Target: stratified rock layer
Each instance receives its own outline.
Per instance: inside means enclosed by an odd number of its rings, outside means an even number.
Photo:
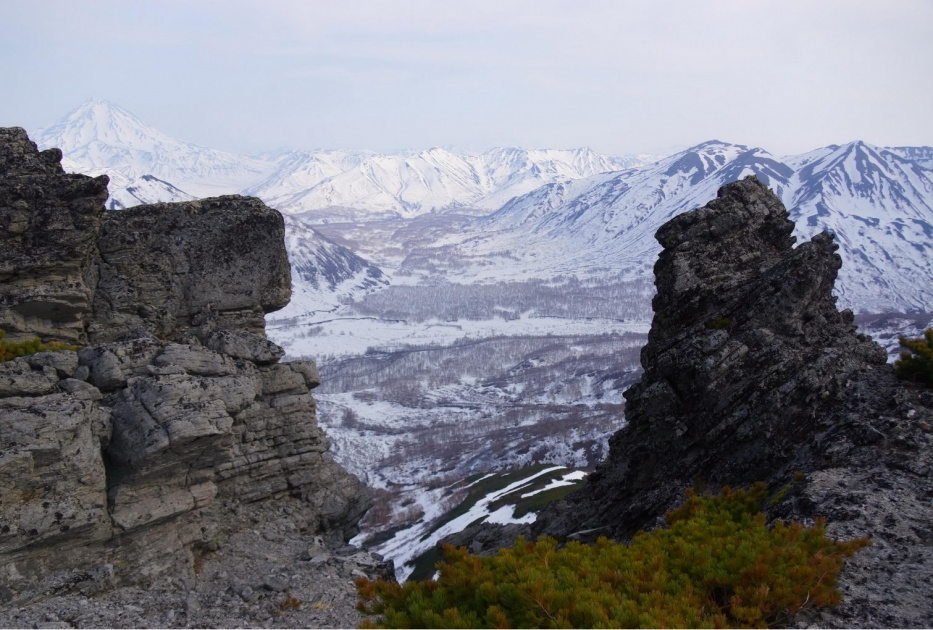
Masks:
[[[250,526],[281,517],[278,508],[286,505],[296,534],[318,534],[336,544],[351,539],[372,500],[363,485],[326,455],[330,443],[317,423],[311,391],[320,381],[312,362],[278,363],[285,352],[265,337],[263,314],[286,305],[291,292],[282,217],[255,199],[232,196],[180,204],[164,204],[105,214],[106,179],[63,174],[58,150],[39,153],[21,129],[0,130],[0,298],[0,326],[17,335],[92,344],[75,351],[45,352],[0,364],[0,604],[18,604],[68,592],[89,593],[117,585],[148,584],[166,574],[187,581],[196,573],[195,558],[208,552],[222,554],[223,541],[242,530],[241,505],[252,505]]]
[[[84,341],[96,282],[96,240],[107,195],[108,178],[65,174],[60,164],[61,150],[55,149],[39,152],[22,128],[0,128],[0,275],[0,326],[11,339],[37,334],[44,338],[71,342]]]
[[[933,557],[930,541],[933,399],[929,394],[895,380],[883,349],[855,331],[850,311],[837,312],[831,290],[841,262],[831,235],[821,234],[795,248],[787,213],[775,195],[753,177],[725,186],[706,207],[678,216],[660,228],[656,236],[664,247],[656,266],[655,318],[642,357],[644,378],[626,393],[626,426],[611,438],[609,459],[590,476],[584,488],[542,515],[534,531],[582,539],[603,535],[625,539],[639,530],[663,524],[663,513],[680,502],[687,486],[714,489],[766,481],[775,492],[790,483],[790,489],[771,511],[771,516],[807,522],[820,515],[829,518],[829,534],[843,538],[868,535],[874,544],[847,563],[842,582],[844,606],[815,620],[819,625],[864,626],[929,626],[933,621]],[[794,482],[797,471],[804,473],[804,481]]]

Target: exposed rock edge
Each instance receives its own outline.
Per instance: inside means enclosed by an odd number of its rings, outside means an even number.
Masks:
[[[63,173],[58,149],[40,152],[21,128],[0,129],[0,325],[13,339],[35,336],[82,345],[79,351],[46,352],[0,364],[0,612],[0,625],[33,623],[29,612],[50,598],[99,596],[116,588],[141,588],[163,593],[165,601],[185,600],[176,618],[71,617],[71,623],[108,625],[255,624],[265,620],[266,608],[251,617],[199,615],[198,584],[207,583],[243,606],[281,600],[299,584],[317,584],[320,598],[330,583],[352,605],[352,573],[385,574],[387,565],[345,546],[372,502],[367,489],[326,454],[330,444],[316,420],[312,390],[320,382],[313,362],[279,363],[285,352],[265,337],[263,314],[284,307],[291,294],[282,216],[256,199],[233,196],[104,212],[108,179]],[[319,607],[317,617],[305,615],[296,625],[346,625],[357,617],[327,617]],[[247,571],[250,566],[269,572],[271,586]],[[295,574],[277,577],[287,564]],[[227,601],[217,610],[235,610]]]

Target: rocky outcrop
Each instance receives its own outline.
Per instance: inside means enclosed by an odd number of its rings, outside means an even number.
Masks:
[[[327,456],[329,442],[317,423],[311,391],[320,381],[312,362],[279,363],[284,351],[265,337],[263,315],[288,303],[290,278],[281,216],[255,199],[228,197],[103,213],[107,180],[62,174],[59,151],[39,153],[21,130],[0,130],[0,242],[0,325],[22,336],[37,336],[87,344],[78,351],[45,352],[0,364],[0,607],[73,592],[88,594],[122,585],[149,585],[167,577],[194,580],[200,554],[223,555],[224,541],[269,519],[278,521],[285,507],[295,537],[317,534],[332,544],[342,544],[358,532],[358,522],[372,502],[364,486]]]
[[[104,212],[108,177],[92,178],[63,172],[59,149],[39,152],[21,128],[0,129],[0,325],[12,339],[38,334],[45,339],[76,343],[99,343],[150,335],[166,340],[183,341],[192,331],[202,335],[215,329],[241,330],[264,335],[264,314],[284,307],[290,299],[290,269],[284,243],[284,218],[257,199],[229,196],[182,203],[139,206],[127,212]]]
[[[56,148],[39,153],[22,128],[0,128],[0,271],[0,325],[11,339],[39,333],[44,338],[74,343],[85,339],[85,329],[89,321],[96,282],[96,241],[107,195],[108,178],[65,174],[60,164],[62,153]]]
[[[721,188],[717,199],[700,209],[675,217],[656,232],[664,248],[656,265],[655,317],[642,358],[644,378],[626,393],[626,426],[611,438],[609,458],[588,479],[583,489],[541,515],[533,531],[584,540],[603,534],[625,540],[638,530],[663,524],[663,513],[680,502],[687,486],[713,489],[766,481],[775,492],[789,487],[772,508],[770,516],[811,523],[816,516],[827,516],[830,535],[845,538],[868,535],[874,544],[848,562],[842,577],[843,606],[808,621],[824,626],[929,626],[933,621],[933,549],[930,545],[933,450],[933,396],[895,379],[883,349],[855,331],[851,312],[837,312],[831,290],[841,263],[831,236],[824,233],[795,248],[787,213],[774,194],[753,177]]]
[[[208,329],[244,330],[256,334],[264,334],[264,314],[284,307],[290,299],[291,281],[289,264],[284,245],[284,223],[281,215],[254,198],[227,196],[199,201],[134,207],[131,211],[109,212],[104,215],[96,243],[99,250],[99,281],[95,295],[93,318],[88,331],[89,341],[97,343],[150,334],[164,339],[181,340],[194,329],[202,334]]]

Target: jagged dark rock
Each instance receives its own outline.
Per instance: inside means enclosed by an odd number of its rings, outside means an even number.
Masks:
[[[72,343],[86,341],[85,330],[89,320],[96,281],[96,241],[107,195],[108,178],[65,174],[60,164],[61,151],[56,149],[40,152],[22,128],[0,128],[0,326],[11,340],[37,334],[46,339]]]
[[[790,490],[772,507],[770,516],[811,523],[816,516],[827,516],[830,535],[845,538],[868,535],[874,544],[849,561],[840,580],[845,602],[838,609],[801,619],[824,626],[929,626],[933,621],[933,552],[930,546],[933,421],[929,394],[895,379],[882,348],[856,332],[851,312],[837,311],[831,289],[841,262],[830,234],[821,234],[793,249],[792,225],[779,199],[753,177],[723,187],[707,206],[671,219],[655,235],[664,248],[656,265],[655,315],[647,345],[642,351],[643,379],[625,393],[627,425],[610,439],[610,456],[588,479],[585,487],[543,513],[530,531],[586,540],[603,535],[625,540],[639,530],[663,525],[663,513],[680,502],[687,486],[715,489],[765,481],[775,493],[790,483]],[[803,481],[794,481],[797,470],[805,475]]]
[[[57,149],[40,153],[21,129],[0,129],[0,324],[13,338],[33,336],[87,344],[78,351],[45,352],[0,364],[0,625],[16,624],[48,606],[49,598],[98,596],[118,588],[153,587],[170,600],[182,591],[214,597],[214,587],[200,577],[200,557],[209,552],[220,572],[251,566],[267,572],[269,561],[258,562],[241,543],[225,551],[225,543],[259,528],[271,527],[284,550],[315,534],[333,552],[358,532],[358,522],[373,502],[363,484],[328,457],[329,442],[316,421],[312,390],[321,381],[312,362],[278,363],[285,352],[265,337],[263,314],[285,306],[291,293],[282,217],[257,200],[235,196],[104,213],[107,179],[63,174]],[[337,626],[359,621],[352,611],[352,573],[384,574],[387,564],[354,556],[358,549],[341,552],[343,572],[329,571],[330,578],[340,581],[341,615],[328,622]],[[215,611],[207,615],[186,614],[185,623],[215,624],[224,606],[202,602],[198,607]],[[241,573],[261,585],[285,583],[279,577],[262,578]],[[303,566],[308,584],[324,578]],[[99,616],[102,625],[117,625],[118,616]],[[177,580],[179,587],[156,589],[163,580]],[[290,550],[280,565],[299,561]],[[241,616],[236,625],[258,621]]]

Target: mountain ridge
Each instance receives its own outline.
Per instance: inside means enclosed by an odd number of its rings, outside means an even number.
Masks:
[[[240,193],[259,197],[287,214],[345,206],[349,200],[371,215],[409,217],[419,213],[477,206],[484,210],[493,209],[509,198],[557,178],[579,178],[604,170],[616,170],[643,163],[656,155],[613,157],[600,155],[587,148],[565,150],[500,147],[478,154],[453,152],[439,147],[388,154],[350,150],[290,151],[258,156],[245,156],[180,141],[152,127],[118,105],[96,98],[87,100],[51,126],[36,131],[37,143],[43,148],[60,147],[68,161],[85,171],[111,175],[118,173],[131,182],[145,175],[152,175],[193,196]],[[146,197],[145,203],[174,200]]]
[[[446,273],[465,283],[568,274],[587,276],[620,272],[623,276],[647,279],[658,247],[650,235],[668,218],[702,205],[720,186],[753,173],[773,189],[788,207],[800,238],[808,238],[824,228],[836,233],[845,265],[836,291],[845,304],[860,312],[933,312],[933,257],[928,256],[933,230],[933,147],[876,147],[861,141],[824,147],[799,155],[778,157],[759,147],[711,140],[649,164],[638,164],[639,158],[610,158],[584,148],[572,150],[537,150],[504,147],[470,155],[434,148],[391,155],[337,150],[282,153],[264,158],[258,167],[255,158],[220,156],[223,168],[252,177],[243,189],[285,212],[300,213],[303,223],[343,223],[416,217],[434,213],[454,213],[476,217],[459,230],[420,246],[420,251],[438,259]],[[111,207],[124,207],[139,201],[182,200],[197,193],[192,155],[203,176],[211,175],[209,150],[174,141],[140,122],[133,133],[125,128],[97,133],[106,139],[127,138],[135,142],[135,165],[129,175],[114,172],[100,160],[127,158],[127,148],[107,155],[91,134],[91,121],[124,120],[131,114],[101,101],[91,101],[84,116],[70,115],[42,140],[62,139],[67,159],[99,162],[79,164],[91,173],[107,172],[124,187],[112,191]],[[154,180],[139,182],[145,167],[152,167]],[[152,149],[167,150],[165,159],[152,160]],[[174,178],[162,172],[175,160]],[[70,139],[64,137],[70,119],[74,130]]]
[[[837,235],[845,262],[837,291],[847,305],[862,312],[933,311],[933,294],[925,287],[933,284],[933,269],[927,255],[933,236],[933,171],[890,151],[859,141],[816,150],[795,159],[777,158],[763,149],[712,141],[706,142],[645,167],[542,187],[503,206],[500,210],[479,220],[482,228],[463,234],[456,246],[475,260],[483,260],[507,249],[522,261],[514,268],[554,274],[583,270],[604,274],[609,268],[647,275],[660,248],[651,236],[666,220],[701,205],[703,200],[713,197],[720,186],[754,174],[786,203],[801,240],[827,228]],[[508,247],[521,239],[521,250]],[[487,269],[488,277],[499,271]]]

